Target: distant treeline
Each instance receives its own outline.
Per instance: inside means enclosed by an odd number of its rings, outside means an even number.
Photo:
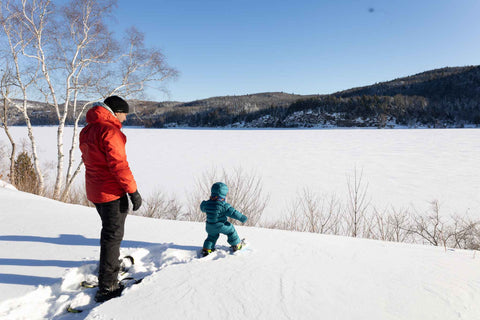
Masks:
[[[382,127],[398,125],[413,127],[417,126],[440,127],[461,127],[465,125],[480,125],[480,66],[436,69],[411,76],[369,86],[347,90],[329,95],[313,95],[305,96],[283,93],[262,93],[249,95],[217,97],[185,103],[177,102],[167,102],[131,101],[137,113],[129,115],[126,125],[131,125],[160,128],[176,126],[189,127],[273,127],[278,128],[301,127]],[[33,124],[56,124],[55,115],[36,109],[32,115]]]
[[[302,127],[331,126],[348,127],[355,126],[384,127],[389,125],[443,127],[460,126],[468,124],[480,125],[480,66],[470,67],[444,68],[425,72],[417,75],[328,95],[297,96],[280,93],[261,94],[238,97],[222,97],[198,101],[188,104],[178,105],[173,109],[146,119],[144,125],[150,127],[163,127],[173,125],[195,127],[215,127],[236,126],[259,127]]]
[[[452,126],[461,126],[467,124],[480,124],[480,106],[477,100],[460,101],[456,100],[452,101],[446,100],[431,102],[425,97],[417,96],[406,96],[398,94],[392,97],[388,96],[366,96],[342,98],[331,96],[299,100],[286,107],[270,107],[252,112],[239,111],[231,107],[219,107],[192,113],[182,109],[171,111],[145,123],[146,127],[163,127],[174,124],[179,126],[200,127],[222,127],[226,126],[275,127],[279,128],[292,127],[312,127],[326,125],[345,127],[359,126],[361,127],[368,126],[385,127],[388,123],[407,126],[428,125],[433,127]]]

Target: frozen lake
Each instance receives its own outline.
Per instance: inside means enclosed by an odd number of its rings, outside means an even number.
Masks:
[[[195,187],[195,180],[211,170],[230,172],[239,167],[248,172],[254,172],[263,180],[263,191],[271,196],[264,217],[274,218],[286,212],[288,206],[303,188],[328,196],[334,194],[341,199],[347,198],[347,176],[353,176],[356,167],[358,172],[363,171],[363,181],[368,184],[368,198],[377,209],[393,206],[398,209],[407,208],[425,211],[432,200],[438,200],[444,215],[469,213],[473,217],[480,217],[480,129],[405,129],[387,130],[365,129],[303,130],[233,130],[211,129],[154,129],[126,128],[128,159],[141,193],[145,197],[157,190],[174,195],[183,202]],[[35,131],[44,165],[55,160],[56,127],[36,127]],[[11,129],[18,140],[25,136],[26,128],[16,127]],[[8,144],[5,135],[1,130],[0,138],[3,144]]]

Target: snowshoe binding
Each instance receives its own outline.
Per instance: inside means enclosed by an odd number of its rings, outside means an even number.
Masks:
[[[120,296],[122,292],[125,287],[122,283],[118,283],[110,287],[105,287],[99,288],[94,298],[95,302],[104,302],[113,298],[118,297]]]
[[[125,256],[119,260],[120,267],[119,274],[122,275],[123,275],[129,272],[129,270],[135,263],[135,261],[133,257],[129,255],[128,255],[126,256]]]

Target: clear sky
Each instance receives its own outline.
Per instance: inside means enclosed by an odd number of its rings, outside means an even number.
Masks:
[[[165,83],[170,93],[149,92],[148,99],[158,101],[170,100],[189,101],[216,96],[249,94],[253,93],[279,91],[298,94],[324,94],[410,75],[433,69],[449,66],[478,65],[480,60],[480,1],[476,0],[298,0],[119,0],[116,12],[116,31],[119,35],[130,25],[145,33],[147,46],[160,48],[166,56],[169,64],[180,72],[179,79]]]

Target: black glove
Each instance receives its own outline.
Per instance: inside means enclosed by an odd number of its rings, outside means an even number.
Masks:
[[[141,207],[142,203],[142,198],[138,191],[138,190],[133,193],[129,193],[130,199],[133,205],[133,211],[135,211],[139,209]]]

